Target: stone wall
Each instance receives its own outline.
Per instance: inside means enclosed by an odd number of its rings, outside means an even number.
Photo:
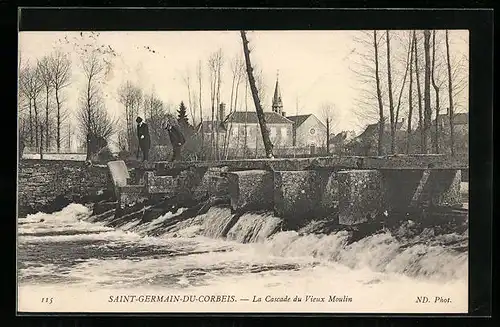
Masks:
[[[108,168],[104,166],[97,166],[87,167],[84,162],[72,161],[42,160],[22,160],[19,165],[18,174],[18,216],[23,217],[29,214],[39,212],[53,212],[61,209],[68,204],[73,202],[77,202],[81,203],[91,201],[110,194],[107,192],[110,181]]]

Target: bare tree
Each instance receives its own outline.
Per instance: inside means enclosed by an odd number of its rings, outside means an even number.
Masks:
[[[255,79],[253,74],[253,70],[250,57],[250,51],[248,47],[248,42],[245,31],[240,31],[241,36],[243,44],[243,49],[245,57],[246,65],[246,69],[251,90],[261,130],[264,145],[267,158],[273,158],[273,145],[270,140],[269,135],[269,131],[266,125],[265,117],[260,101]]]
[[[432,83],[435,93],[435,111],[436,115],[435,124],[435,134],[433,139],[434,147],[434,152],[439,154],[439,124],[440,102],[439,93],[440,89],[437,82],[436,71],[436,32],[434,29],[432,32],[432,54],[431,75],[431,79]]]
[[[166,136],[164,130],[163,124],[167,119],[164,105],[161,99],[158,98],[156,94],[153,92],[145,97],[144,102],[144,108],[145,118],[148,123],[149,131],[151,135],[152,142],[159,144],[164,144],[166,140]]]
[[[201,129],[202,133],[201,131],[202,144],[204,144],[204,138],[203,119],[203,115],[202,94],[202,83],[203,77],[202,64],[201,59],[198,63],[197,68],[197,75],[199,90],[198,96],[199,106],[200,121],[201,125],[200,124]]]
[[[219,132],[218,125],[219,121],[218,114],[216,114],[216,109],[220,103],[220,97],[221,77],[223,62],[223,53],[221,48],[219,50],[211,54],[208,60],[209,71],[210,75],[211,106],[212,121],[211,128],[211,148],[215,146],[215,155],[218,160],[219,154]],[[213,158],[213,152],[212,155]]]
[[[118,90],[118,97],[119,101],[124,107],[124,118],[126,130],[128,150],[131,151],[135,151],[138,146],[138,141],[135,136],[135,118],[138,116],[140,107],[142,103],[142,90],[131,82],[128,81],[122,84]]]
[[[225,158],[228,159],[229,147],[229,142],[233,127],[232,122],[233,115],[230,115],[237,110],[238,99],[239,91],[239,87],[241,83],[244,73],[244,63],[241,57],[238,54],[230,63],[230,67],[232,75],[231,92],[230,98],[229,115],[230,119],[227,123],[227,131],[226,136],[224,140],[224,144],[223,149]]]
[[[57,150],[59,153],[61,146],[61,141],[62,137],[61,133],[62,127],[64,123],[65,117],[65,113],[62,108],[61,91],[70,84],[71,74],[71,62],[68,56],[60,51],[56,51],[50,58],[50,64],[51,80],[54,90],[56,102],[56,140]]]
[[[395,112],[392,87],[391,63],[390,39],[389,34],[389,30],[386,30],[386,40],[387,54],[386,59],[387,57],[387,73],[388,89],[389,103],[389,107],[391,134],[391,153],[394,154],[395,152],[395,129],[396,125],[395,118]]]
[[[20,91],[25,95],[28,100],[29,115],[28,122],[29,142],[30,146],[35,146],[38,150],[39,144],[39,117],[38,106],[39,96],[43,88],[43,85],[39,77],[37,68],[32,66],[28,62],[24,68],[20,71]]]
[[[424,141],[425,153],[429,152],[430,127],[431,127],[431,109],[430,86],[431,70],[430,47],[430,34],[431,34],[429,30],[424,30],[424,46],[425,62],[424,85]]]
[[[412,133],[412,122],[413,116],[412,118],[413,110],[413,57],[415,45],[415,38],[413,33],[411,33],[410,36],[411,47],[410,48],[409,71],[409,86],[408,93],[409,91],[408,100],[408,105],[409,109],[408,114],[407,131],[406,150],[406,154],[410,154],[410,149]]]
[[[383,106],[381,91],[380,86],[379,66],[378,51],[378,42],[376,30],[373,30],[373,41],[375,60],[374,58],[375,64],[375,75],[376,83],[377,97],[379,108],[379,118],[378,141],[378,155],[383,155],[383,144],[384,126],[385,122]]]
[[[448,82],[449,107],[449,112],[450,134],[450,145],[452,157],[455,153],[454,146],[455,141],[454,138],[454,124],[453,120],[454,116],[453,95],[453,85],[451,68],[450,51],[449,38],[449,34],[448,30],[445,31],[446,53],[447,60]]]
[[[416,31],[413,31],[414,43],[415,41],[414,48],[415,72],[416,76],[416,81],[418,100],[418,118],[419,122],[420,140],[420,152],[423,153],[425,152],[425,131],[423,119],[423,114],[422,95],[420,78],[419,57],[418,47],[419,45],[416,34]]]
[[[321,114],[326,126],[326,151],[328,155],[330,152],[330,136],[334,122],[335,112],[335,107],[332,103],[326,102],[321,107]]]
[[[114,132],[114,127],[115,123],[111,118],[106,110],[101,93],[100,83],[106,68],[105,64],[100,59],[96,53],[90,53],[89,55],[82,57],[82,67],[85,79],[85,86],[81,98],[81,105],[78,112],[78,119],[81,133],[87,138],[87,160],[91,159],[97,149],[93,143],[88,141],[102,139],[107,141]]]
[[[43,56],[37,63],[37,67],[39,76],[42,84],[45,91],[45,119],[44,123],[45,141],[45,150],[48,151],[50,144],[49,131],[50,133],[49,118],[49,113],[50,109],[49,102],[50,95],[53,86],[52,81],[50,59],[48,56]]]
[[[196,120],[196,113],[195,109],[193,105],[191,87],[191,74],[189,69],[186,69],[185,73],[182,77],[185,84],[187,88],[188,94],[188,99],[189,111],[193,125],[194,127]]]

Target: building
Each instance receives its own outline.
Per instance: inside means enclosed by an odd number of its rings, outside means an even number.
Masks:
[[[305,114],[307,115],[289,116],[287,118],[294,122],[294,141],[293,145],[299,147],[306,147],[311,146],[318,147],[322,147],[326,146],[327,136],[326,126],[313,114]]]
[[[264,148],[261,130],[256,112],[236,111],[227,116],[224,122],[224,126],[229,134],[228,140],[229,148],[240,148],[259,149]],[[290,120],[274,111],[270,112],[264,112],[266,123],[269,130],[269,136],[274,148],[285,147],[291,147],[293,143],[293,122]]]

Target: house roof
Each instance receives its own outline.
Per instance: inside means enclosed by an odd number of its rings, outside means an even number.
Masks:
[[[378,133],[379,125],[379,123],[375,123],[367,126],[366,129],[357,137],[369,137],[377,133]],[[402,121],[396,123],[396,131],[399,131],[402,127],[404,122]],[[384,130],[385,132],[390,131],[390,125],[387,124],[384,126]]]
[[[212,121],[210,120],[204,120],[202,125],[200,122],[196,127],[196,132],[200,132],[203,125],[203,133],[211,133],[212,129]],[[220,123],[218,127],[219,132],[225,132],[226,130],[224,124]],[[218,123],[214,121],[214,125]]]
[[[469,116],[468,113],[455,113],[454,116],[453,120],[455,125],[463,125],[468,124],[468,120]],[[448,114],[440,114],[439,117],[439,119],[441,119],[445,121],[446,122],[448,122],[449,117]]]
[[[295,126],[297,127],[301,125],[303,123],[311,116],[314,116],[311,114],[307,114],[305,115],[287,116],[288,119],[294,122]]]
[[[224,122],[240,123],[259,124],[257,114],[258,113],[254,112],[236,111],[227,116]],[[291,124],[294,122],[289,119],[275,112],[264,112],[266,123],[273,124]]]

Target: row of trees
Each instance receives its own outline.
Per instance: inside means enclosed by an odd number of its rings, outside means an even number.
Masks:
[[[467,59],[454,54],[451,49],[450,31],[425,30],[421,31],[374,31],[361,32],[356,39],[356,48],[352,68],[358,77],[358,83],[355,87],[359,90],[358,109],[357,113],[364,119],[378,120],[378,132],[377,151],[379,155],[399,152],[396,145],[398,126],[404,116],[407,120],[405,153],[410,153],[414,139],[418,140],[418,153],[441,153],[447,150],[443,148],[442,139],[445,134],[449,136],[449,151],[454,154],[454,118],[457,105],[461,105],[460,101],[467,84]],[[443,109],[447,107],[448,127],[449,131],[443,129],[438,122]],[[390,149],[384,149],[383,141],[388,122],[390,137]]]
[[[49,55],[45,56],[33,63],[28,61],[23,64],[20,60],[19,83],[19,108],[21,136],[25,144],[32,147],[48,149],[55,143],[58,152],[60,150],[65,137],[64,129],[65,123],[68,117],[68,108],[64,106],[64,97],[63,92],[70,85],[71,79],[71,61],[67,54],[57,51]]]

